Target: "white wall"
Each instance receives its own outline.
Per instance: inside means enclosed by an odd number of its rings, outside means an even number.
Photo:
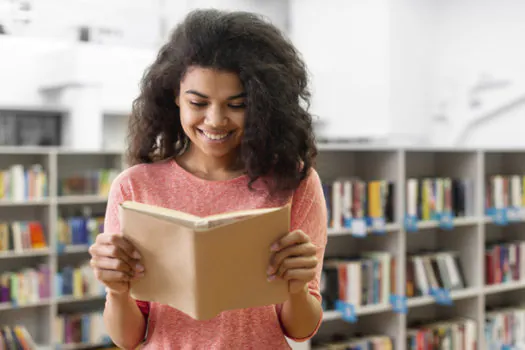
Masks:
[[[86,22],[104,24],[111,23],[114,28],[127,28],[121,44],[149,46],[152,49],[87,46],[80,57],[79,69],[91,78],[103,82],[104,87],[102,107],[106,110],[125,111],[138,92],[137,85],[144,68],[150,63],[157,47],[160,29],[159,12],[163,14],[166,29],[171,29],[191,8],[210,7],[256,11],[265,15],[281,28],[289,28],[291,37],[303,53],[312,73],[314,96],[312,109],[329,124],[323,133],[337,137],[366,136],[387,136],[397,141],[439,144],[456,142],[464,125],[469,125],[472,119],[493,111],[499,104],[511,101],[521,94],[525,85],[525,46],[521,45],[522,35],[525,31],[525,1],[519,0],[330,0],[323,1],[313,0],[186,0],[174,1],[164,0],[161,12],[161,1],[133,0],[114,0],[111,7],[101,0],[47,0],[34,2],[33,31],[41,36],[67,36],[67,28]],[[21,105],[38,106],[46,102],[37,89],[42,71],[43,53],[69,48],[64,42],[28,39],[20,46],[10,38],[0,36],[0,105]],[[500,123],[497,118],[488,123],[478,125],[472,139],[491,137],[491,142],[508,143],[510,138],[494,135],[487,128],[490,123]],[[481,76],[487,76],[490,83],[508,83],[500,88],[473,97],[469,92],[475,84],[480,83]],[[474,109],[471,105],[472,99],[478,102]],[[518,130],[522,124],[512,124]]]
[[[13,4],[10,9],[5,3],[6,0],[1,0],[3,12],[0,8],[0,23],[4,23],[8,32],[12,34],[36,37],[75,40],[78,36],[77,27],[87,25],[112,31],[109,35],[105,35],[103,40],[121,45],[144,47],[152,47],[158,44],[160,36],[159,20],[161,13],[159,6],[159,1],[143,0],[110,0],[110,4],[105,0],[32,0],[33,6],[29,17],[30,23],[26,25],[12,19],[12,14],[16,13],[15,2],[9,2]],[[169,3],[176,4],[181,2],[177,0]]]
[[[499,104],[506,104],[525,91],[521,86],[525,86],[525,47],[523,43],[523,33],[525,33],[525,1],[519,0],[434,0],[436,8],[436,62],[434,68],[436,78],[433,83],[432,106],[432,113],[441,113],[443,117],[441,128],[434,127],[434,143],[439,143],[450,134],[462,134],[460,130],[462,125],[469,125],[475,116],[483,116],[492,111]],[[496,118],[476,128],[472,140],[486,140],[487,144],[497,145],[514,144],[525,145],[525,139],[519,140],[506,137],[510,129],[521,130],[525,128],[525,118],[515,118],[510,116],[500,119]],[[488,76],[495,86],[499,83],[508,83],[475,96],[471,96],[470,91],[484,76]],[[473,97],[480,102],[473,109],[470,103]],[[497,127],[501,132],[496,133],[492,127]],[[431,127],[437,124],[429,123]]]
[[[474,124],[472,128],[460,136],[457,141],[461,145],[465,145],[479,147],[492,147],[496,148],[501,147],[525,147],[525,139],[523,136],[523,127],[525,124],[525,94],[523,94],[521,99],[516,101],[503,112],[499,118],[489,118],[478,124]]]
[[[325,137],[341,138],[385,136],[390,130],[389,108],[390,104],[389,76],[390,72],[389,51],[390,43],[389,30],[390,14],[387,0],[357,0],[353,1],[339,0],[290,0],[290,31],[292,39],[304,56],[312,75],[312,86],[313,90],[312,111],[319,116],[325,125],[320,134]]]
[[[282,30],[287,30],[289,16],[288,15],[288,0],[263,0],[265,1],[257,0],[187,0],[187,9],[190,10],[200,8],[214,8],[228,10],[234,10],[255,12],[267,17],[274,24]]]
[[[390,73],[389,80],[391,95],[391,107],[390,114],[391,130],[390,137],[394,143],[425,143],[430,130],[428,121],[432,103],[432,84],[434,80],[435,50],[435,19],[436,7],[433,0],[397,0],[391,3],[390,12],[391,17],[389,30],[390,38]]]
[[[72,45],[60,41],[29,38],[20,38],[0,36],[0,106],[39,106],[48,103],[45,97],[39,90],[44,83],[44,75],[47,83],[52,76],[57,79],[61,77],[64,82],[83,84],[88,78],[90,82],[99,82],[102,86],[102,105],[105,110],[125,110],[129,108],[132,100],[138,94],[138,85],[144,70],[153,60],[156,51],[132,48],[92,45]]]

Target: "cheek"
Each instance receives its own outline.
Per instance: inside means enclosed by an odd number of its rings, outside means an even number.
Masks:
[[[243,113],[236,113],[231,116],[231,122],[238,128],[243,129],[245,124],[245,114]]]
[[[191,110],[187,111],[180,110],[180,118],[182,127],[186,130],[188,130],[194,127],[195,126],[200,122],[200,118],[194,114]]]

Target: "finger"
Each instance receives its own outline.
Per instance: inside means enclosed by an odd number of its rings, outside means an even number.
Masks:
[[[309,242],[310,240],[309,236],[305,234],[302,230],[296,230],[289,233],[274,243],[271,248],[272,251],[278,251],[290,246],[297,244]]]
[[[95,272],[95,276],[99,281],[107,283],[114,282],[128,282],[130,281],[132,277],[125,273],[120,271],[99,269],[97,268],[93,271]]]
[[[126,262],[119,259],[106,257],[101,257],[95,256],[97,257],[92,258],[90,263],[92,267],[104,270],[113,270],[122,272],[126,273],[130,276],[134,276],[135,274],[140,272],[144,272],[144,268],[141,266],[131,266]]]
[[[307,283],[314,279],[315,277],[316,270],[314,268],[310,269],[305,268],[303,269],[291,269],[287,270],[281,278],[288,281],[296,280],[301,281]]]
[[[137,259],[141,259],[140,255],[133,245],[124,237],[120,234],[103,233],[97,236],[97,241],[104,245],[115,245],[122,249],[123,252],[127,254],[130,258]]]
[[[295,257],[286,259],[278,266],[277,270],[278,271],[274,274],[281,277],[285,275],[286,271],[293,269],[314,269],[318,264],[318,259],[314,256],[308,256],[306,257]]]
[[[124,253],[120,247],[113,245],[106,245],[94,244],[90,249],[90,253],[93,258],[100,257],[115,258],[121,260],[125,262],[132,268],[136,266],[139,261],[135,259],[131,258],[126,254]]]
[[[300,244],[288,247],[275,253],[270,263],[269,274],[273,274],[286,258],[303,256],[304,257],[315,256],[317,248],[313,244],[309,243]]]

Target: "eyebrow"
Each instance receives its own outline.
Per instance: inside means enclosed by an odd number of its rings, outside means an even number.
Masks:
[[[210,97],[206,95],[194,90],[188,90],[184,92],[187,94],[192,94],[198,96],[202,98],[208,98]],[[246,93],[244,92],[228,97],[227,100],[234,100],[234,99],[246,97]]]

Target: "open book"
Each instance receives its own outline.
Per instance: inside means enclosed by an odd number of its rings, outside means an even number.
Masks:
[[[166,304],[183,312],[197,320],[210,319],[224,311],[283,303],[288,297],[288,282],[281,280],[267,281],[267,271],[271,256],[270,246],[277,240],[290,231],[290,204],[279,208],[259,209],[234,212],[205,217],[199,217],[178,211],[134,202],[126,201],[119,205],[121,228],[124,236],[132,242],[141,255],[145,271],[145,276],[130,283],[131,294],[135,299]]]

